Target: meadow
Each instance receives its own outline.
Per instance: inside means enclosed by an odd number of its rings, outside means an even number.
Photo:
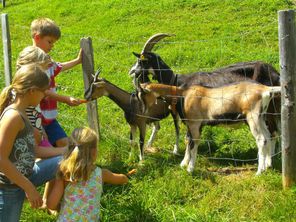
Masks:
[[[34,0],[30,1],[20,0],[6,0],[6,9],[1,9],[1,13],[8,13],[12,51],[12,67],[14,72],[18,53],[25,47],[32,44],[29,27],[32,20],[39,17],[50,17],[61,27],[62,36],[50,54],[54,60],[63,62],[75,58],[79,50],[81,37],[92,37],[95,67],[102,67],[101,76],[128,92],[134,91],[132,80],[127,73],[136,60],[132,52],[140,52],[145,42],[152,35],[159,32],[175,34],[174,37],[167,38],[157,44],[154,49],[176,73],[183,74],[198,71],[209,71],[238,62],[257,60],[268,62],[279,71],[278,28],[278,10],[296,9],[295,1],[287,0],[171,0],[148,1],[134,0],[125,1],[119,0],[88,0],[82,1],[62,0]],[[116,172],[127,172],[135,167],[138,171],[130,180],[129,185],[117,186],[105,185],[101,205],[101,221],[137,221],[141,222],[172,221],[205,221],[209,222],[248,221],[296,221],[296,186],[286,190],[282,190],[280,147],[277,155],[273,157],[274,167],[260,176],[255,176],[257,152],[256,144],[246,125],[241,124],[234,129],[226,126],[204,127],[202,134],[202,139],[195,169],[192,175],[179,167],[185,148],[184,137],[186,128],[181,125],[181,148],[180,155],[173,155],[172,151],[175,137],[172,117],[161,121],[161,128],[153,146],[154,152],[145,152],[145,160],[142,164],[128,160],[130,150],[129,137],[129,127],[124,118],[122,110],[108,98],[99,98],[98,105],[100,128],[100,136],[98,165],[108,168]],[[61,74],[57,78],[59,93],[76,97],[83,98],[84,90],[81,66]],[[86,106],[70,107],[60,103],[58,119],[69,135],[75,127],[87,125]],[[32,210],[26,202],[20,221],[55,221],[56,217],[39,210]],[[0,88],[4,88],[4,71],[2,55],[0,61]],[[146,142],[152,130],[148,127]]]

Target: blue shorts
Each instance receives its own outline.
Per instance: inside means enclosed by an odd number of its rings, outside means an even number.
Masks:
[[[14,187],[16,188],[0,188],[0,222],[15,222],[20,220],[20,217],[25,196],[25,191],[20,188]],[[28,178],[35,186],[39,186],[55,178],[56,171],[59,163],[63,156],[58,156],[56,157],[48,158],[35,163],[33,170],[33,174]]]
[[[48,139],[52,145],[56,145],[56,141],[63,138],[66,138],[67,136],[65,132],[58,122],[57,120],[53,120],[50,124],[46,125],[43,126],[48,137]]]

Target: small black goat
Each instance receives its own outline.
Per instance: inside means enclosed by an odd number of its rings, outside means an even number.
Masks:
[[[268,86],[280,86],[280,77],[278,72],[269,64],[259,61],[244,62],[235,64],[222,68],[216,70],[212,72],[199,72],[188,74],[175,74],[169,66],[162,60],[160,56],[152,52],[151,52],[155,44],[162,39],[172,35],[159,33],[153,36],[146,42],[141,53],[140,54],[132,53],[138,58],[137,60],[130,70],[130,74],[133,78],[134,85],[139,89],[140,89],[139,83],[145,83],[150,82],[149,75],[151,73],[154,79],[161,83],[169,85],[180,86],[184,88],[187,88],[193,85],[198,85],[212,88],[227,85],[231,83],[249,80],[253,80]],[[276,99],[273,99],[268,108],[267,113],[270,113],[267,116],[266,123],[271,134],[275,136],[278,129],[279,118],[275,115],[280,112],[280,98]],[[177,109],[182,109],[180,101],[177,104]],[[275,143],[274,139],[272,143]]]
[[[143,161],[144,155],[144,145],[146,130],[146,125],[153,122],[154,126],[153,131],[148,142],[147,147],[151,146],[157,132],[160,128],[158,121],[166,117],[171,113],[173,117],[177,136],[176,137],[176,145],[178,144],[179,132],[179,128],[178,121],[176,115],[172,113],[168,106],[170,106],[166,102],[160,99],[154,104],[143,112],[143,106],[145,102],[151,94],[147,94],[143,93],[142,96],[143,101],[137,97],[136,93],[129,93],[121,89],[103,78],[99,78],[99,71],[95,74],[94,81],[90,85],[89,89],[85,93],[84,97],[88,100],[91,100],[99,98],[103,96],[107,96],[119,106],[124,112],[125,118],[130,126],[130,140],[132,145],[134,145],[135,134],[138,127],[140,134],[139,142],[140,148],[140,154],[139,159]]]

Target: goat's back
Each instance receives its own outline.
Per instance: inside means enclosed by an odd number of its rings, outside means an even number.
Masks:
[[[188,89],[184,91],[183,95],[185,96],[184,106],[184,110],[187,118],[198,118],[215,119],[219,116],[226,114],[237,113],[241,113],[244,115],[251,111],[256,107],[261,104],[262,93],[270,89],[266,86],[262,85],[251,82],[242,82],[240,83],[234,84],[222,87],[214,88],[209,88],[198,86],[193,86]],[[258,113],[261,110],[257,110]]]
[[[199,85],[207,87],[217,87],[225,85],[232,83],[250,80],[253,80],[265,85],[272,86],[280,86],[280,77],[278,72],[270,64],[259,61],[252,61],[250,62],[245,62],[233,64],[225,67],[220,68],[212,72],[199,72],[193,73],[186,75],[178,75],[178,86],[189,87],[193,85]]]

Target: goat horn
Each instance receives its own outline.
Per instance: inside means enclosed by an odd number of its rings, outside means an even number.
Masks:
[[[101,71],[101,68],[99,67],[96,72],[94,76],[94,83],[96,81]]]
[[[160,41],[162,39],[166,37],[176,36],[173,34],[159,33],[157,34],[156,34],[150,37],[145,44],[141,53],[142,55],[145,52],[151,52],[151,51],[156,43]]]

